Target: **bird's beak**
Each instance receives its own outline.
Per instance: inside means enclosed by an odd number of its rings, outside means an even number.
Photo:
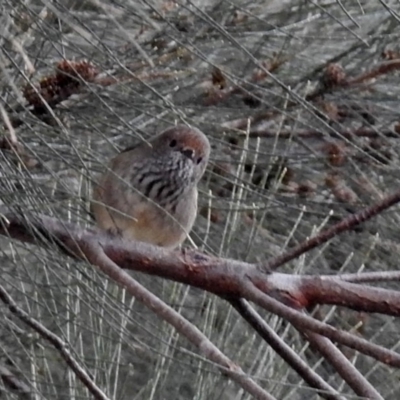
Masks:
[[[183,155],[191,160],[195,159],[194,158],[195,152],[191,149],[182,149],[181,152]]]

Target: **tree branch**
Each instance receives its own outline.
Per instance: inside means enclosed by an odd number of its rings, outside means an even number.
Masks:
[[[201,354],[211,361],[216,363],[220,367],[221,371],[238,384],[256,399],[265,400],[275,400],[275,398],[263,389],[254,381],[244,373],[240,366],[233,362],[226,356],[197,328],[164,302],[137,282],[133,278],[110,259],[104,251],[100,243],[94,240],[87,242],[85,254],[89,262],[97,266],[108,276],[115,282],[126,289],[130,294],[141,302],[158,316],[170,324],[182,335],[198,348]]]
[[[301,276],[276,273],[266,274],[255,265],[234,260],[213,257],[194,251],[174,252],[142,243],[123,240],[92,229],[83,230],[75,225],[44,216],[23,216],[4,207],[0,207],[3,217],[0,226],[0,234],[7,235],[23,241],[49,246],[49,241],[69,256],[88,261],[97,266],[105,272],[114,280],[122,285],[129,285],[131,294],[141,300],[158,315],[165,319],[202,350],[207,352],[207,356],[223,368],[229,368],[230,376],[252,393],[259,393],[260,398],[272,398],[255,383],[244,376],[240,369],[214,347],[203,335],[199,332],[186,325],[187,321],[175,319],[168,309],[160,306],[162,302],[137,284],[122,268],[134,270],[188,284],[213,293],[223,298],[236,299],[244,298],[255,303],[292,323],[303,333],[309,331],[317,333],[361,352],[393,367],[400,367],[400,354],[338,329],[302,313],[296,310],[316,303],[345,305],[354,309],[371,310],[392,315],[400,315],[400,292],[356,285],[335,277]]]
[[[276,400],[273,396],[264,390],[254,381],[243,372],[241,368],[227,357],[199,330],[174,310],[137,282],[110,258],[105,251],[108,247],[107,242],[116,242],[120,244],[121,241],[93,230],[83,231],[71,224],[60,222],[47,217],[37,216],[30,221],[24,217],[13,216],[14,221],[8,213],[5,222],[3,212],[3,223],[0,227],[0,232],[6,233],[5,224],[8,228],[8,232],[22,240],[45,244],[50,239],[65,253],[89,262],[95,265],[115,282],[122,286],[132,295],[161,318],[171,324],[181,334],[194,344],[205,357],[219,365],[223,373],[227,375],[255,398],[262,400]],[[136,254],[141,258],[140,263],[145,265],[152,261],[150,250],[154,250],[161,260],[170,253],[162,249],[139,243],[135,243],[141,251]],[[45,328],[34,325],[29,325],[36,330],[49,340],[55,340]],[[9,305],[12,299],[0,290],[0,298]],[[118,247],[118,253],[124,257],[123,247]],[[56,342],[62,351],[66,347]]]
[[[386,197],[379,202],[356,213],[344,219],[338,223],[326,229],[315,236],[309,239],[283,254],[261,266],[266,271],[274,270],[286,263],[315,248],[328,241],[339,234],[354,228],[356,226],[374,217],[383,211],[400,202],[400,189],[394,193]]]
[[[4,385],[4,387],[13,392],[16,392],[19,398],[25,400],[31,400],[35,397],[32,389],[14,374],[10,370],[4,366],[0,364],[0,377]],[[0,398],[1,396],[1,392],[0,390]]]
[[[345,400],[345,397],[340,395],[336,390],[327,383],[299,357],[299,355],[287,345],[247,302],[243,299],[228,299],[229,302],[237,311],[249,324],[292,368],[312,387],[318,390],[320,396],[328,400]]]
[[[300,332],[312,331],[344,345],[359,351],[364,354],[372,357],[384,363],[393,367],[400,368],[400,354],[377,345],[351,334],[337,329],[329,325],[319,321],[287,306],[272,298],[253,286],[249,281],[243,290],[247,299],[257,304],[267,310],[285,319],[295,326]]]
[[[15,303],[12,298],[2,286],[0,286],[0,298],[10,311],[13,314],[19,319],[34,330],[43,338],[53,345],[53,346],[59,353],[79,379],[96,399],[101,400],[109,400],[109,397],[100,389],[81,365],[77,362],[68,349],[68,344],[36,320],[31,317]]]
[[[317,349],[320,354],[331,364],[343,379],[352,389],[358,396],[378,400],[384,400],[382,396],[377,391],[332,342],[328,339],[312,332],[306,332],[305,335],[307,339],[313,347]]]

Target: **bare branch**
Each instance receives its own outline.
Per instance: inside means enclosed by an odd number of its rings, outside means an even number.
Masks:
[[[289,347],[246,301],[242,299],[230,299],[228,300],[237,311],[282,358],[312,387],[320,391],[319,392],[320,396],[328,400],[343,400],[346,399],[342,396],[305,363],[298,355],[298,354]]]
[[[337,137],[350,140],[363,137],[370,138],[384,137],[389,138],[399,138],[399,133],[394,130],[386,129],[384,130],[362,127],[351,130],[335,130],[331,131],[327,130],[326,131],[320,130],[304,130],[276,131],[261,129],[255,129],[250,132],[249,136],[252,137],[268,138],[291,139],[324,139],[328,137]]]
[[[100,389],[82,366],[77,362],[68,349],[69,345],[39,322],[31,317],[23,310],[18,306],[12,298],[2,286],[0,286],[0,298],[10,311],[23,322],[34,330],[43,338],[53,345],[53,346],[74,372],[78,378],[87,388],[94,397],[95,399],[102,400],[109,400],[109,397]]]
[[[366,272],[354,274],[342,274],[335,276],[335,279],[340,279],[348,282],[357,283],[366,283],[396,281],[400,281],[400,271],[375,271],[373,272]],[[328,276],[328,278],[332,278],[332,276]],[[321,276],[322,279],[326,276]]]
[[[306,303],[309,302],[308,307],[317,304],[331,304],[350,307],[354,310],[381,313],[389,315],[400,316],[400,293],[397,291],[373,287],[347,282],[335,276],[303,276],[300,285],[300,293],[304,298]],[[367,272],[367,278],[372,277]]]
[[[329,325],[325,324],[310,317],[283,304],[262,292],[249,283],[247,283],[244,293],[246,298],[250,300],[269,311],[285,319],[294,325],[302,332],[310,330],[337,342],[359,351],[364,354],[372,357],[388,365],[398,368],[400,368],[400,354],[369,342],[368,340],[363,339],[351,334],[337,329]]]
[[[387,209],[396,204],[400,201],[400,190],[384,198],[379,202],[356,213],[344,219],[338,223],[300,244],[294,248],[266,263],[261,266],[266,271],[274,270],[297,257],[315,248],[328,241],[339,234],[354,228],[356,226],[372,218]]]
[[[100,246],[106,255],[101,260],[109,259],[120,267],[140,271],[195,286],[223,297],[245,298],[286,319],[304,331],[311,330],[372,357],[388,365],[400,368],[400,355],[349,333],[341,331],[301,313],[285,305],[279,301],[289,303],[292,307],[301,308],[310,305],[301,290],[303,277],[280,274],[264,274],[254,265],[233,260],[213,258],[197,252],[189,253],[172,252],[143,243],[123,241],[92,229],[84,232],[73,225],[44,216],[28,219],[19,217],[14,213],[7,213],[5,207],[0,208],[7,223],[0,227],[0,233],[7,234],[24,241],[47,244],[47,239],[52,239],[65,253],[85,260],[98,261],[93,246]],[[396,301],[386,308],[396,314],[399,293],[390,290],[390,296]],[[324,291],[334,286],[327,279]],[[353,284],[344,282],[344,286],[353,289]],[[276,300],[264,293],[270,293],[281,301]],[[314,290],[309,290],[317,298],[324,298],[315,294]],[[343,304],[343,299],[339,296],[337,301]],[[356,295],[353,299],[359,305]],[[324,282],[317,277],[315,281]],[[368,288],[373,294],[375,289]],[[308,287],[306,278],[304,287]],[[380,307],[372,301],[374,307]],[[388,301],[382,303],[387,305]]]
[[[137,282],[133,278],[107,257],[100,244],[92,239],[85,248],[85,254],[89,262],[97,266],[115,282],[127,289],[130,294],[140,301],[157,315],[170,324],[181,334],[199,349],[200,353],[210,360],[218,364],[224,374],[228,375],[232,380],[236,382],[256,398],[262,400],[274,400],[275,398],[263,389],[253,380],[244,373],[241,368],[227,357],[197,328],[164,302]]]
[[[0,364],[0,377],[3,382],[5,387],[12,391],[17,393],[20,398],[25,400],[29,400],[34,398],[31,388],[14,374],[10,370],[4,366]]]
[[[305,335],[312,346],[331,364],[343,379],[354,391],[358,396],[372,399],[383,400],[383,398],[371,384],[367,380],[331,341],[324,337],[311,332],[306,332]]]

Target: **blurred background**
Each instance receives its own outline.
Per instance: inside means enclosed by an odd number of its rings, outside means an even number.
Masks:
[[[221,1],[2,0],[0,15],[0,86],[2,123],[0,141],[0,202],[14,209],[48,215],[86,227],[94,224],[88,212],[92,184],[111,156],[127,146],[146,139],[175,123],[186,123],[203,130],[212,143],[211,161],[201,183],[199,217],[186,247],[196,247],[210,254],[253,262],[268,260],[334,223],[393,192],[399,186],[399,134],[400,7],[397,1],[228,1]],[[1,283],[19,306],[70,345],[73,354],[111,399],[250,399],[249,395],[225,377],[170,326],[159,319],[92,266],[63,256],[56,247],[40,248],[3,237],[0,241]],[[318,394],[304,383],[223,300],[194,288],[132,272],[132,276],[191,321],[229,357],[278,399],[319,399]],[[51,345],[0,306],[0,364],[28,385],[34,399],[88,399],[92,397]],[[314,274],[398,269],[400,213],[396,207],[281,268],[284,273]],[[314,311],[317,317],[391,349],[400,346],[399,322],[391,317],[364,314],[343,309],[322,307]],[[357,397],[290,325],[276,317],[262,313],[268,323],[315,370],[348,399]],[[400,398],[399,372],[347,349],[341,349],[386,399]],[[22,398],[3,383],[1,399]]]

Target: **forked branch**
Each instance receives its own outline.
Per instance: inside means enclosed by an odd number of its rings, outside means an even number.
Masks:
[[[248,300],[288,321],[302,334],[310,340],[321,345],[322,354],[327,342],[322,336],[349,347],[393,367],[400,368],[400,354],[355,335],[335,328],[304,313],[304,308],[317,304],[328,304],[345,306],[357,310],[400,316],[400,292],[358,284],[363,282],[363,274],[336,276],[302,276],[277,273],[256,265],[235,260],[219,258],[193,251],[169,251],[143,243],[129,242],[103,233],[95,229],[83,229],[75,225],[54,218],[17,212],[5,207],[0,207],[0,234],[26,242],[44,246],[54,245],[66,255],[92,263],[100,269],[159,316],[167,321],[196,346],[209,360],[214,362],[230,377],[256,398],[273,399],[271,395],[265,391],[242,371],[239,366],[231,361],[196,328],[158,298],[138,284],[124,269],[136,270],[200,288],[228,300],[270,345],[313,387],[321,391],[321,396],[328,399],[341,399],[340,394],[324,383],[319,376],[308,369],[272,332],[244,301]],[[333,237],[367,220],[400,201],[400,190],[377,204],[349,217],[272,261],[266,265],[276,268],[327,241]],[[345,361],[339,351],[334,358],[334,367],[340,373],[351,372],[353,378],[347,381],[357,395],[380,399],[379,395],[358,372]],[[365,282],[384,281],[380,273],[365,273]],[[395,272],[388,272],[384,278],[399,277]],[[3,302],[7,302],[7,297],[2,297]]]

